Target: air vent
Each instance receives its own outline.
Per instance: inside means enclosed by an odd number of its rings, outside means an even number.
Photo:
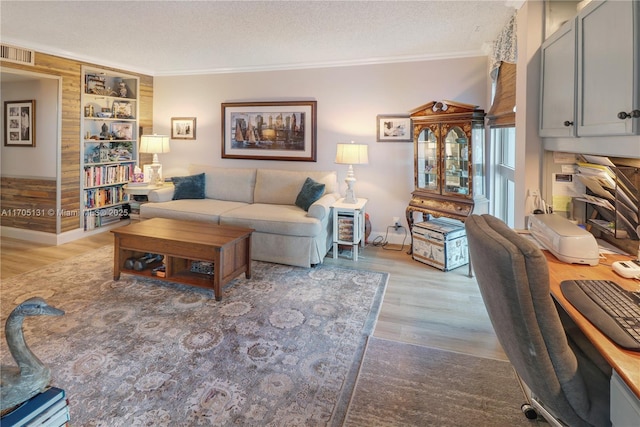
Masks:
[[[23,64],[34,65],[34,51],[3,44],[0,44],[0,59],[10,62]]]

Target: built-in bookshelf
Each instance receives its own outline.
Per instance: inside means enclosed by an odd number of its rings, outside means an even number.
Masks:
[[[139,113],[139,81],[138,77],[96,68],[82,67],[83,87],[81,102],[82,106],[81,133],[82,148],[81,159],[81,205],[84,230],[88,231],[113,225],[129,219],[129,195],[125,193],[123,186],[132,180],[135,167],[138,161]]]

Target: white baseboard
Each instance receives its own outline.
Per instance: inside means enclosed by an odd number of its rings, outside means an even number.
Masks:
[[[84,231],[79,228],[65,233],[57,234],[31,230],[2,226],[0,229],[0,235],[11,238],[55,246],[85,237]]]
[[[85,231],[80,228],[59,234],[56,234],[17,228],[1,226],[0,231],[1,236],[50,245],[58,245],[66,243],[98,233],[104,232],[116,227],[107,227],[90,231]],[[388,231],[373,231],[369,237],[368,241],[370,244],[376,241],[384,241],[384,238],[390,244],[402,245],[404,243],[407,247],[411,244],[411,240],[408,230],[406,237],[403,228],[396,231],[392,229]],[[125,225],[125,223],[119,223],[118,226]]]
[[[78,228],[64,233],[56,234],[17,228],[2,226],[0,228],[0,235],[6,237],[54,246],[70,242],[99,233],[102,233],[110,230],[131,223],[127,220],[118,222],[107,226],[88,231]]]
[[[404,240],[404,245],[408,247],[411,243],[411,237],[409,232],[406,227],[401,227],[397,231],[392,228],[388,230],[379,231],[374,229],[369,237],[367,241],[371,244],[375,241],[386,241],[390,244],[402,245]],[[405,229],[406,231],[406,239],[405,236]]]

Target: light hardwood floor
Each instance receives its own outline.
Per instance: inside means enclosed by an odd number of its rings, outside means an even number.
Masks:
[[[446,273],[413,260],[407,253],[408,247],[392,246],[383,247],[370,245],[360,252],[358,261],[354,262],[344,256],[334,261],[330,254],[325,260],[325,264],[386,272],[390,274],[384,300],[374,332],[374,336],[387,339],[432,347],[490,358],[507,360],[498,342],[485,310],[475,279],[468,277],[468,267],[464,266]],[[105,232],[57,246],[42,245],[4,237],[0,239],[1,263],[0,278],[4,279],[113,243],[113,233]]]

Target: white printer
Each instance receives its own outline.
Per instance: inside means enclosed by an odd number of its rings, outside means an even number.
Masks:
[[[556,214],[534,214],[529,216],[528,227],[531,234],[540,244],[560,260],[567,263],[586,264],[594,266],[599,264],[599,250],[597,242],[594,236],[585,230],[572,223],[567,219]]]

